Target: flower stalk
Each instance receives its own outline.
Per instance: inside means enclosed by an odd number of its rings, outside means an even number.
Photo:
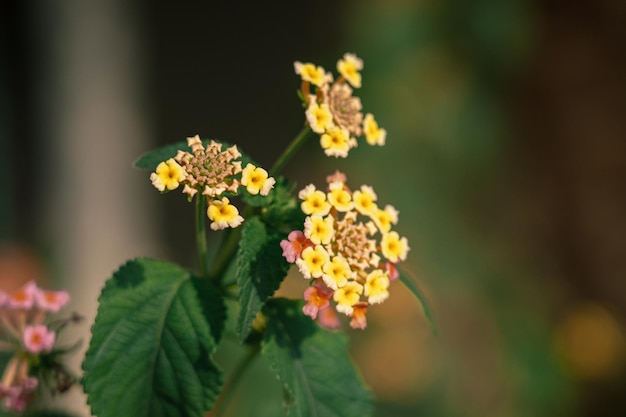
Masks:
[[[303,127],[303,128],[290,144],[283,152],[277,160],[271,169],[270,172],[271,175],[277,175],[296,152],[303,146],[306,141],[311,135],[312,131],[308,124]]]
[[[204,201],[204,196],[198,195],[196,198],[196,236],[200,273],[202,277],[208,277],[208,256],[206,234],[205,217],[206,215]]]

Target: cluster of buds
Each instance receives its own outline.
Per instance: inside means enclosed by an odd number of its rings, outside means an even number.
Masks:
[[[355,55],[347,52],[337,63],[337,70],[340,75],[334,83],[332,74],[325,71],[323,67],[297,61],[294,64],[295,72],[302,77],[301,95],[306,109],[306,119],[308,124],[313,131],[321,135],[320,143],[326,155],[337,157],[347,157],[349,150],[357,146],[357,137],[364,135],[369,145],[385,145],[386,130],[379,127],[371,112],[363,116],[361,100],[353,95],[353,88],[361,88],[361,75],[359,71],[363,68],[363,61]]]
[[[326,327],[338,328],[339,320],[331,306],[331,299],[335,305],[335,310],[351,318],[350,327],[364,329],[367,324],[365,314],[370,305],[381,303],[388,298],[390,282],[398,278],[397,263],[405,259],[409,250],[407,239],[391,229],[398,222],[398,211],[390,205],[380,208],[377,203],[377,196],[371,187],[364,185],[352,192],[347,186],[345,174],[337,172],[327,178],[327,191],[318,190],[312,183],[299,192],[302,211],[307,215],[303,230],[292,231],[281,244],[286,261],[297,265],[303,277],[312,281],[304,293],[305,304],[303,312]]]
[[[34,398],[36,389],[40,384],[39,378],[33,374],[33,368],[37,368],[42,362],[42,358],[47,355],[54,357],[54,348],[58,332],[67,321],[59,321],[55,324],[46,324],[49,313],[57,313],[69,300],[69,294],[64,291],[49,291],[38,288],[34,282],[30,281],[18,290],[12,293],[0,292],[0,350],[6,352],[13,353],[6,366],[0,384],[0,395],[5,409],[16,412],[22,412],[25,408]],[[60,376],[68,377],[67,373],[63,372]]]
[[[212,140],[205,147],[197,135],[186,139],[191,152],[179,150],[176,156],[160,163],[150,177],[152,184],[161,192],[171,191],[183,184],[183,193],[187,195],[190,202],[198,192],[205,197],[208,203],[207,216],[212,222],[209,227],[214,230],[221,230],[226,228],[239,226],[244,220],[239,211],[225,194],[232,196],[238,194],[240,187],[244,187],[249,194],[266,196],[275,184],[275,179],[269,176],[268,171],[249,163],[242,169],[241,154],[235,145],[222,151],[222,144]]]

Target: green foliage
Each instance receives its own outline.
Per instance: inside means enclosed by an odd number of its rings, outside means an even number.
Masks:
[[[143,155],[135,161],[133,165],[137,168],[152,171],[154,171],[158,165],[160,163],[176,156],[178,150],[189,150],[187,143],[183,141],[173,143],[148,152]]]
[[[193,277],[188,271],[168,262],[142,258],[128,261],[107,282],[99,300],[100,305],[92,332],[92,338],[83,365],[84,372],[83,383],[93,414],[101,417],[134,416],[179,416],[200,417],[211,408],[222,386],[222,372],[211,359],[220,337],[225,316],[224,304],[218,290],[210,282]]]
[[[400,273],[399,279],[415,297],[416,297],[420,304],[424,318],[426,319],[432,330],[433,334],[437,335],[438,331],[434,319],[433,314],[426,297],[422,290],[419,287],[410,277],[401,271],[399,271]]]
[[[305,215],[301,210],[298,200],[293,196],[295,187],[295,183],[289,181],[283,177],[278,177],[273,189],[267,196],[243,194],[242,199],[251,206],[256,207],[262,207],[261,213],[261,217],[264,222],[286,233],[296,229],[301,229],[305,219]]]
[[[267,326],[262,345],[262,352],[269,361],[272,369],[288,393],[287,404],[287,416],[309,417],[364,417],[371,416],[373,411],[373,398],[369,389],[364,386],[362,379],[349,354],[347,337],[343,333],[324,330],[301,312],[302,301],[274,298],[267,302],[263,311],[267,316]]]
[[[283,235],[264,223],[257,217],[251,217],[244,223],[237,258],[237,280],[239,291],[240,312],[237,323],[237,334],[242,341],[248,337],[252,322],[267,299],[273,295],[286,275],[290,266],[282,256],[282,250],[279,243],[284,237]]]

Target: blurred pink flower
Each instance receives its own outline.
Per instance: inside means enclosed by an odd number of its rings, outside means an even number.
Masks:
[[[4,406],[7,410],[20,413],[23,412],[27,404],[31,402],[34,395],[34,392],[38,385],[38,379],[34,377],[28,377],[19,384],[19,385],[7,387],[1,384],[0,385],[0,398],[4,400]]]
[[[40,290],[37,286],[34,281],[28,281],[24,286],[13,293],[9,295],[6,305],[10,308],[15,309],[25,309],[27,310],[32,308],[35,301],[35,298]]]
[[[362,330],[366,328],[367,324],[366,314],[368,307],[368,303],[362,302],[353,306],[353,311],[351,317],[350,327],[354,329],[360,329]]]
[[[320,280],[316,280],[314,286],[309,287],[304,291],[303,298],[307,302],[303,308],[304,314],[316,320],[319,311],[329,306],[329,301],[332,296],[333,291],[322,282]]]
[[[41,290],[36,293],[36,298],[37,306],[41,309],[49,312],[56,313],[69,302],[70,297],[68,292],[64,291],[51,291]]]
[[[38,354],[42,352],[47,352],[51,350],[54,344],[56,338],[56,334],[54,331],[50,331],[45,325],[35,325],[26,327],[24,331],[22,340],[25,348],[29,353]]]
[[[317,319],[319,324],[323,327],[327,329],[338,329],[341,327],[341,323],[337,314],[336,310],[332,308],[328,305],[326,307],[319,309]]]

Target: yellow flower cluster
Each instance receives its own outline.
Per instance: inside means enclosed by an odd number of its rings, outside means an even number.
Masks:
[[[391,229],[398,222],[398,212],[390,204],[382,208],[377,205],[377,196],[372,187],[364,185],[352,192],[347,186],[345,175],[338,173],[329,177],[327,191],[318,190],[312,183],[299,192],[302,211],[307,215],[303,231],[290,234],[289,238],[280,243],[287,261],[294,262],[305,279],[314,279],[314,284],[305,297],[308,303],[303,312],[314,317],[324,301],[332,298],[338,311],[352,318],[352,327],[365,328],[364,314],[369,305],[381,303],[388,298],[390,281],[398,277],[395,264],[406,259],[409,248],[407,239]]]
[[[385,145],[386,135],[386,130],[379,127],[373,115],[369,112],[363,117],[361,100],[353,95],[353,88],[361,88],[361,71],[363,67],[363,61],[353,53],[346,53],[337,63],[337,69],[340,76],[334,83],[332,74],[325,71],[323,67],[297,61],[294,64],[295,72],[301,76],[302,82],[301,92],[305,101],[307,122],[313,131],[320,134],[320,143],[326,155],[337,157],[347,157],[349,150],[357,146],[357,137],[364,135],[369,145]]]
[[[226,228],[239,226],[244,220],[235,206],[231,204],[229,198],[223,194],[237,195],[240,187],[244,187],[249,194],[266,196],[275,184],[275,179],[269,176],[266,170],[248,163],[244,169],[239,159],[242,156],[235,145],[222,151],[222,144],[212,140],[205,147],[197,135],[186,139],[191,152],[179,150],[176,156],[160,163],[150,177],[155,188],[162,192],[171,191],[183,184],[183,191],[190,201],[198,192],[207,199],[208,206],[207,215],[212,222],[209,227],[214,230],[221,230]]]

